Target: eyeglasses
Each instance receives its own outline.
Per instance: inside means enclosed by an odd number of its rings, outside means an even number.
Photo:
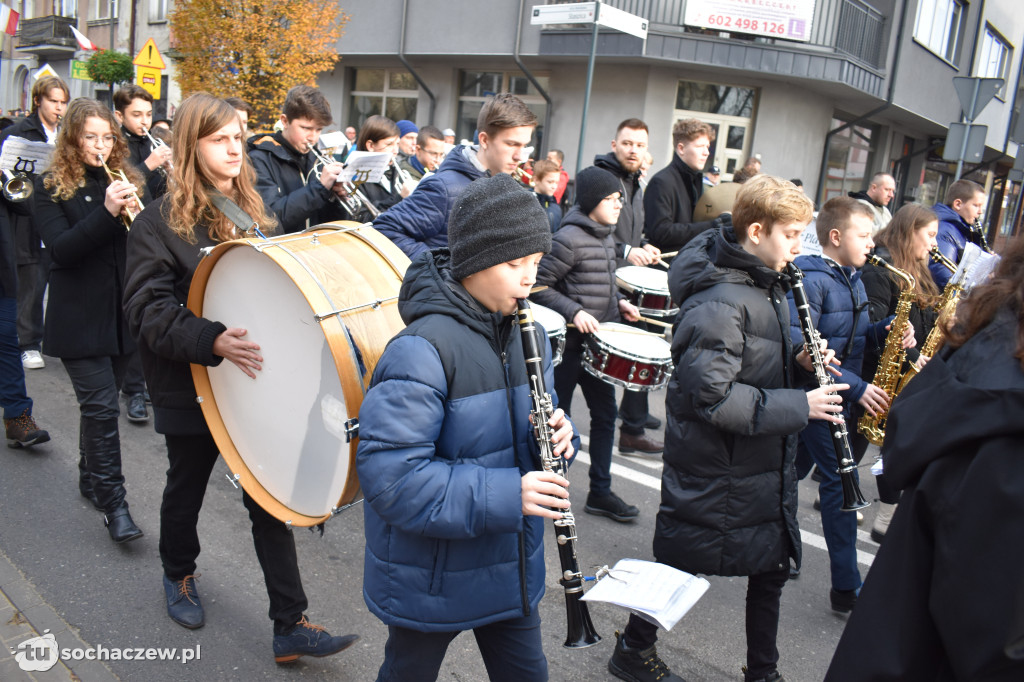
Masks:
[[[94,144],[100,143],[105,147],[113,146],[117,137],[113,135],[104,135],[102,138],[94,134],[86,134],[82,137],[86,143],[96,145]]]

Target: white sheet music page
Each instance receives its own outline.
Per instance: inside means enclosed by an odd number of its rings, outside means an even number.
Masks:
[[[27,173],[38,175],[47,170],[50,163],[50,157],[55,147],[49,143],[31,141],[17,136],[11,136],[4,141],[0,155],[0,168],[17,173]]]
[[[600,601],[622,606],[669,631],[693,606],[707,590],[710,585],[707,580],[659,563],[633,559],[622,559],[581,598],[586,601]]]

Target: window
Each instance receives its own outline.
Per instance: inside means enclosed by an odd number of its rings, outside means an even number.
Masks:
[[[149,11],[149,23],[156,23],[165,22],[167,19],[167,0],[150,0]]]
[[[1002,98],[1005,96],[1006,84],[1008,80],[1010,60],[1012,50],[1008,43],[993,30],[991,26],[987,26],[983,37],[976,70],[976,76],[986,78],[1000,78],[1004,79],[1004,84],[997,94]]]
[[[829,142],[827,174],[825,180],[824,200],[839,196],[844,196],[851,191],[860,191],[866,188],[870,175],[869,170],[873,165],[877,136],[877,127],[853,126],[833,135]],[[835,129],[847,122],[833,117],[830,127]]]
[[[371,115],[383,115],[394,121],[406,119],[414,121],[416,116],[418,95],[417,84],[411,74],[403,70],[379,69],[356,69],[354,82],[347,119],[347,124],[359,129]]]
[[[112,18],[117,18],[119,15],[119,0],[99,0],[93,4],[94,8],[94,20],[104,20]]]
[[[752,117],[756,91],[752,89],[740,87],[707,83],[680,81],[677,90],[676,109],[748,118]]]
[[[522,100],[538,119],[538,123],[531,145],[536,149],[540,149],[544,130],[543,124],[546,112],[546,102],[530,81],[520,72],[486,72],[464,71],[460,73],[460,85],[457,121],[454,127],[457,143],[464,139],[473,140],[478,116],[485,101],[495,94],[506,92],[516,95]],[[535,75],[536,80],[547,91],[549,77]]]
[[[54,13],[60,16],[72,18],[77,18],[78,4],[77,0],[57,0],[54,4]]]
[[[914,31],[914,38],[931,51],[950,62],[956,62],[960,47],[964,4],[962,0],[934,0],[930,2],[921,0],[918,5]]]

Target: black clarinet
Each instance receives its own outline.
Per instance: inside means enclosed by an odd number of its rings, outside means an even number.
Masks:
[[[551,396],[546,389],[543,368],[543,356],[531,308],[526,300],[518,300],[518,315],[526,366],[530,384],[532,407],[531,412],[543,470],[567,478],[567,468],[564,458],[554,454],[551,440],[553,433],[548,423],[554,412]],[[568,648],[583,648],[598,643],[602,638],[595,631],[586,602],[582,601],[584,577],[580,571],[576,551],[576,529],[571,507],[561,511],[561,517],[553,520],[562,574],[559,582],[563,587],[566,601],[568,634],[564,646]]]
[[[791,279],[791,288],[799,319],[801,329],[807,351],[811,358],[818,384],[823,387],[834,383],[832,375],[827,371],[820,347],[820,335],[813,325],[810,313],[810,307],[802,281],[803,272],[791,262],[787,266],[787,273]],[[854,511],[867,507],[869,503],[864,498],[855,475],[856,465],[848,439],[848,432],[844,421],[840,423],[828,422],[837,461],[843,496],[842,511]]]

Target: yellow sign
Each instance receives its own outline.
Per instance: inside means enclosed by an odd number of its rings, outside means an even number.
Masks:
[[[88,72],[87,63],[83,61],[71,61],[71,78],[74,79],[90,81],[92,80]]]
[[[149,38],[136,56],[133,62],[136,66],[162,70],[167,68],[161,56],[153,39]]]
[[[161,99],[161,69],[138,66],[137,70],[136,79],[136,84],[140,86],[152,95],[154,99]]]
[[[37,80],[44,76],[49,76],[58,77],[58,75],[54,69],[47,63],[41,67],[34,73],[32,74],[33,80]]]

